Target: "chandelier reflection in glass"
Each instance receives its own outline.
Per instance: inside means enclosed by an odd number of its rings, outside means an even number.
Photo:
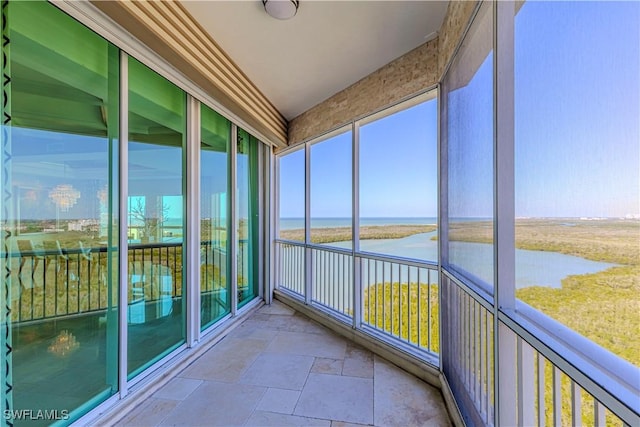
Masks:
[[[109,192],[108,194],[108,187],[109,186],[105,185],[97,191],[97,197],[100,202],[100,204],[106,206],[107,204]]]
[[[49,198],[56,204],[57,208],[63,212],[67,212],[70,208],[74,206],[81,195],[80,191],[76,190],[72,185],[68,184],[60,184],[55,187],[49,192]]]
[[[49,198],[56,204],[56,229],[59,229],[59,211],[66,212],[76,204],[81,195],[80,191],[76,190],[71,184],[60,184],[49,191]]]
[[[49,352],[59,357],[64,357],[70,354],[79,348],[80,344],[76,339],[74,335],[67,330],[64,330],[56,337],[48,348],[48,352]]]

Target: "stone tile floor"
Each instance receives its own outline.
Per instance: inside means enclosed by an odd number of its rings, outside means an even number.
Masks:
[[[373,425],[378,426],[449,426],[450,422],[440,391],[391,364],[367,350],[350,342],[275,300],[271,306],[264,306],[122,419],[117,425],[124,426],[345,426]]]

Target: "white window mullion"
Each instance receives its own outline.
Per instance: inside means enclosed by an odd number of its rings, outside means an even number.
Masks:
[[[352,237],[353,257],[352,255],[353,267],[352,275],[353,283],[353,327],[357,329],[361,327],[363,308],[363,302],[361,268],[361,260],[357,255],[360,249],[360,243],[359,234],[360,226],[359,199],[360,201],[359,188],[359,130],[360,126],[358,122],[352,123]]]
[[[119,359],[119,390],[121,398],[127,395],[128,391],[127,377],[128,331],[128,213],[128,56],[124,51],[120,51],[120,100],[119,117],[120,123],[119,136],[119,242],[118,262],[119,266],[118,288],[119,292]]]
[[[305,148],[305,244],[309,245],[311,241],[310,194],[311,185],[310,180],[311,175],[310,166],[310,159],[311,147],[309,143],[306,143]],[[305,286],[305,304],[310,305],[313,297],[312,250],[307,246],[305,246],[305,251],[304,268],[305,278],[304,282]]]
[[[200,104],[194,97],[187,95],[187,126],[186,169],[186,210],[185,214],[186,224],[186,284],[183,298],[186,298],[187,318],[187,344],[190,348],[199,341],[200,337],[200,251],[200,115]]]
[[[522,379],[517,376],[517,356],[514,333],[498,321],[500,311],[509,312],[515,309],[515,217],[514,156],[514,18],[515,4],[511,1],[494,3],[494,150],[494,211],[495,215],[494,230],[494,269],[495,273],[494,308],[495,329],[494,334],[497,358],[495,367],[496,405],[497,425],[517,425],[517,381]]]
[[[230,219],[230,229],[228,233],[229,245],[229,260],[228,260],[231,295],[231,313],[233,317],[237,314],[238,299],[238,287],[237,280],[238,276],[237,265],[237,249],[238,227],[237,204],[238,191],[237,178],[237,157],[238,135],[238,129],[236,125],[232,123],[231,132],[231,139],[229,149],[229,193],[228,208]]]

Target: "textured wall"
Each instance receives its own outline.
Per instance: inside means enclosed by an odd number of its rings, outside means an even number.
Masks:
[[[346,122],[403,98],[438,82],[438,41],[434,39],[409,52],[386,65],[347,88],[308,110],[292,120],[289,124],[289,145],[300,142]]]
[[[459,42],[462,35],[476,6],[477,1],[450,1],[447,12],[439,33],[438,58],[438,75],[441,77],[445,67],[449,61],[455,49]]]
[[[292,145],[309,139],[360,116],[370,113],[438,83],[445,66],[453,52],[468,21],[476,5],[476,1],[451,1],[449,6],[438,37],[422,45],[391,62],[347,88],[308,110],[290,121],[288,132],[288,144]]]

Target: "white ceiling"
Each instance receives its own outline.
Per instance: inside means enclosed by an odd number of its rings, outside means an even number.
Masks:
[[[371,73],[391,61],[436,36],[447,9],[447,1],[323,1],[301,0],[298,12],[294,18],[284,21],[275,19],[266,14],[261,1],[183,1],[184,6],[191,14],[286,118],[291,119]]]

